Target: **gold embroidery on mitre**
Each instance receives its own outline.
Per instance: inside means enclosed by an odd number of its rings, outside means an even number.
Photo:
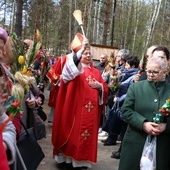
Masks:
[[[81,136],[85,139],[83,140],[87,140],[87,139],[90,135],[91,134],[87,131],[89,130],[84,130],[86,131],[81,134]]]
[[[92,81],[93,79],[91,75],[89,75],[86,79],[88,82]]]
[[[85,107],[89,113],[91,110],[91,109],[95,108],[94,107],[91,102],[90,100],[88,103],[88,104],[85,105]]]

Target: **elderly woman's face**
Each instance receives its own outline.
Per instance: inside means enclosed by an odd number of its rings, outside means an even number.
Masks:
[[[162,70],[158,64],[154,63],[149,63],[151,64],[147,64],[147,79],[150,81],[155,81],[153,82],[162,81],[166,75],[166,70]]]

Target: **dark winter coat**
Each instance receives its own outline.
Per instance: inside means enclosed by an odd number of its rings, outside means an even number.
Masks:
[[[165,102],[170,96],[170,84],[165,82],[159,82],[155,84],[154,82],[146,80],[142,81],[132,84],[128,90],[126,98],[122,107],[122,113],[124,118],[128,124],[128,127],[123,141],[122,148],[121,156],[119,166],[119,170],[140,170],[140,160],[146,137],[147,137],[147,133],[143,130],[142,125],[144,121],[148,121],[153,122],[154,112],[158,112],[158,109],[162,107]],[[164,132],[157,136],[157,147],[156,162],[157,162],[156,166],[156,170],[169,170],[170,160],[170,119],[167,117],[167,124],[166,129]]]
[[[37,86],[36,84],[32,84],[29,90],[28,89],[28,93],[25,94],[22,104],[23,110],[24,111],[22,116],[22,120],[24,124],[27,127],[25,128],[29,128],[33,127],[35,120],[34,114],[32,113],[36,110],[34,109],[30,109],[27,105],[26,100],[27,98],[31,98],[31,94],[36,98],[40,97],[42,100],[42,106],[44,102],[44,100],[45,98],[43,93],[41,91]]]
[[[132,68],[134,69],[129,69],[123,70],[121,75],[119,79],[120,85],[118,90],[116,94],[117,100],[119,100],[120,104],[122,105],[125,99],[127,92],[128,89],[131,84],[133,83],[134,77],[137,73],[140,70],[137,68]]]
[[[106,65],[106,63],[99,63],[98,67],[96,68],[100,70],[100,71],[102,75],[102,71],[103,72]]]

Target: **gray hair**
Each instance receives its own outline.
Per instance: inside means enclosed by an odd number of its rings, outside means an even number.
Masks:
[[[124,60],[127,61],[125,60],[129,57],[130,53],[129,50],[125,49],[122,49],[118,51],[118,56],[121,56],[123,60]]]
[[[147,62],[147,65],[154,63],[158,65],[161,69],[162,70],[166,70],[167,68],[167,61],[165,59],[161,58],[162,56],[157,57],[159,56],[153,56],[149,58]]]

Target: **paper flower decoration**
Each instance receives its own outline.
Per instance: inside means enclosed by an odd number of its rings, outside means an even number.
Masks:
[[[154,122],[157,123],[161,123],[165,121],[166,117],[170,115],[170,98],[168,99],[167,99],[165,103],[158,111],[158,113],[156,113],[153,119]]]
[[[17,115],[19,112],[23,110],[20,102],[16,99],[13,100],[13,97],[12,97],[8,100],[9,106],[8,105],[7,108],[9,115],[12,114],[13,116],[13,117]],[[7,101],[6,104],[7,105]]]
[[[13,47],[14,59],[11,65],[10,65],[12,73],[14,74],[18,71],[22,72],[22,74],[25,74],[29,76],[31,75],[31,71],[32,67],[33,66],[36,59],[36,55],[39,51],[40,47],[42,46],[41,43],[41,35],[39,30],[37,29],[36,28],[34,35],[34,40],[31,40],[27,39],[23,41],[22,39],[18,38],[16,34],[13,34],[12,38],[13,42]],[[25,45],[26,44],[28,45]]]
[[[36,82],[33,72],[34,62],[37,60],[36,55],[38,53],[41,46],[41,35],[39,30],[37,29],[36,28],[34,35],[34,40],[27,39],[23,41],[22,39],[18,38],[16,34],[13,34],[12,38],[13,42],[14,61],[13,61],[11,65],[10,64],[11,71],[14,75],[14,83],[11,90],[12,96],[13,96],[17,97],[19,102],[21,102],[23,99],[24,95],[27,91],[29,87],[29,85],[35,82]]]
[[[23,55],[20,55],[18,58],[18,63],[20,64],[24,64],[24,62],[25,60]]]

